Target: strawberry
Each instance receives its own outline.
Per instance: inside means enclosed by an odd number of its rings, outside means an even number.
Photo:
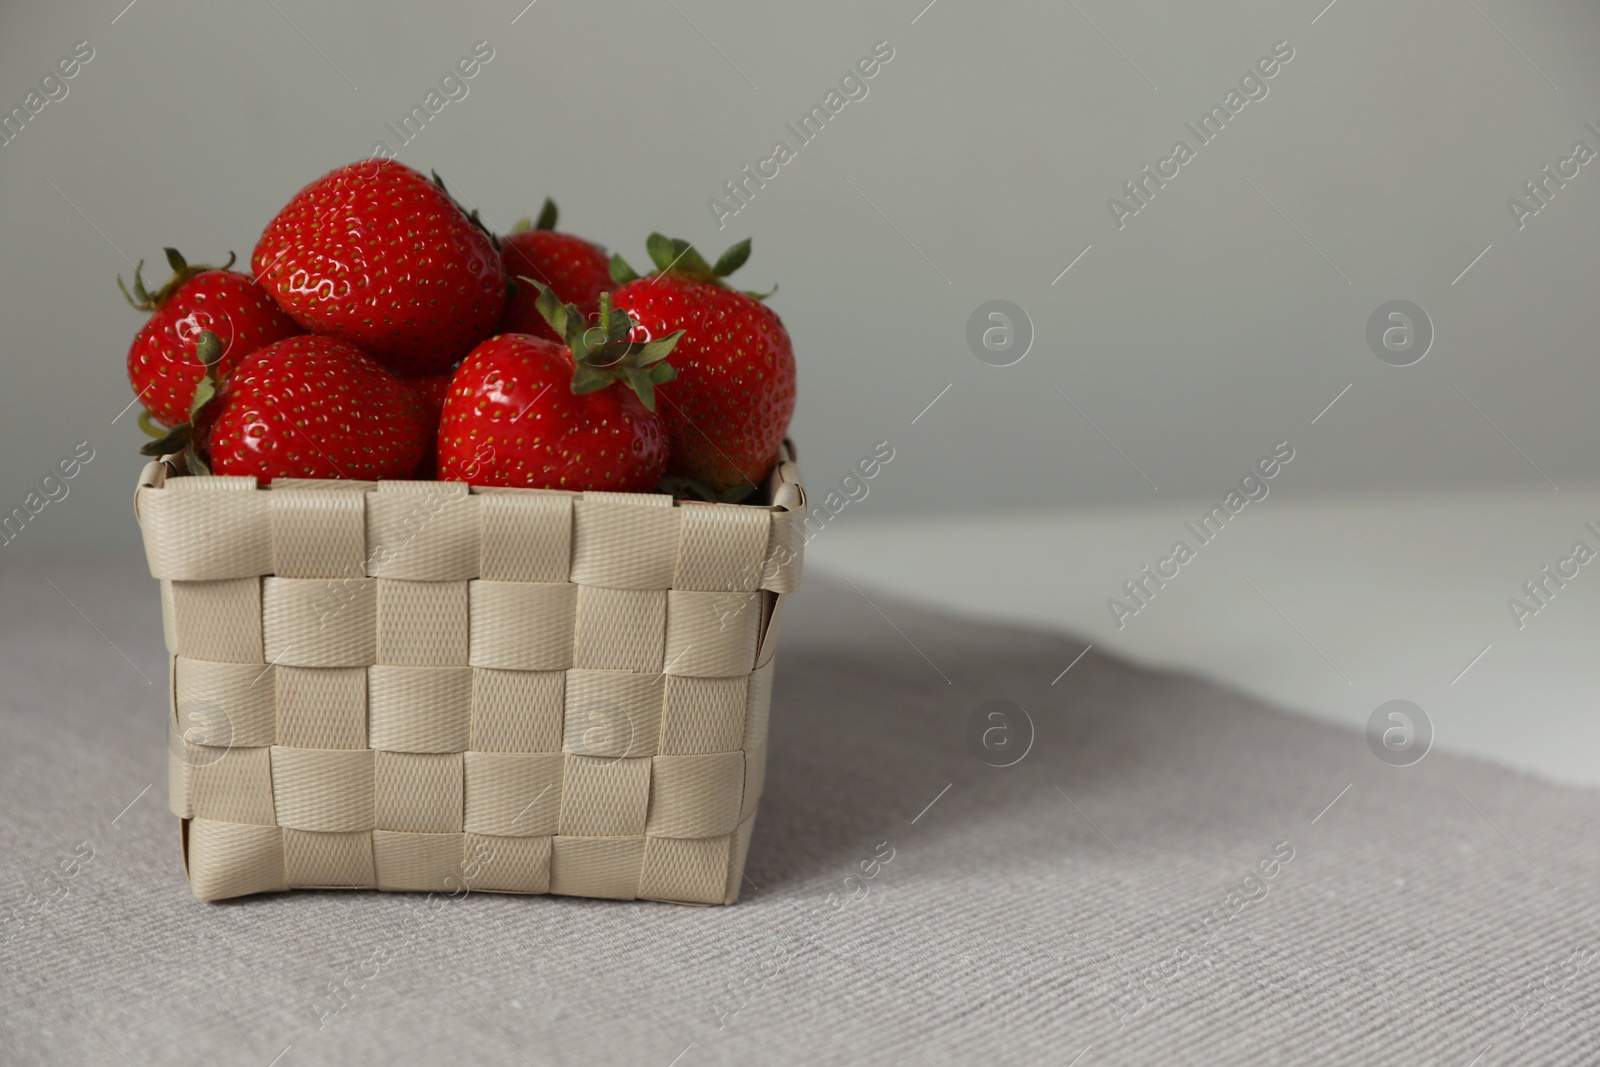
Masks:
[[[437,473],[437,436],[444,400],[449,390],[455,367],[445,371],[403,379],[418,399],[424,432],[424,452],[415,474],[416,479],[433,480]]]
[[[501,242],[502,263],[510,280],[510,295],[496,331],[502,333],[526,333],[560,342],[536,307],[538,289],[516,279],[526,277],[551,288],[561,302],[575,304],[587,320],[597,313],[600,294],[613,288],[607,255],[602,248],[575,235],[556,231],[557,207],[548,197],[536,224],[525,218]]]
[[[537,299],[538,308],[555,333],[566,339],[566,345],[528,334],[503,333],[479,345],[458,368],[446,398],[439,433],[439,478],[481,485],[634,492],[654,492],[667,464],[667,444],[655,411],[656,387],[672,379],[673,368],[662,361],[680,339],[677,334],[641,344],[627,340],[635,323],[600,297],[597,326],[591,326],[574,304],[562,305],[549,288],[542,288]]]
[[[200,352],[210,372],[196,389],[192,407],[196,421],[178,426],[164,439],[146,444],[143,453],[157,456],[185,446],[192,473],[254,476],[265,481],[282,477],[356,479],[409,478],[417,467],[424,446],[419,401],[409,388],[358,348],[340,339],[304,334],[276,342],[243,357],[225,379],[217,373],[218,342],[212,334],[202,338]],[[208,465],[197,452],[209,453]]]
[[[396,374],[417,374],[446,369],[491,333],[507,298],[506,276],[492,239],[475,217],[464,215],[440,184],[393,160],[371,159],[339,168],[302,189],[267,226],[252,256],[257,275],[282,308],[306,329],[355,343]]]
[[[265,345],[303,331],[272,300],[266,291],[247,275],[227,269],[234,261],[232,254],[223,268],[188,264],[178,250],[168,247],[164,253],[174,273],[170,279],[152,294],[142,279],[142,261],[136,269],[132,294],[118,277],[118,285],[133,308],[152,313],[136,335],[126,358],[129,380],[152,419],[169,428],[187,421],[190,399],[207,370],[195,353],[200,334],[207,329],[216,334],[223,346],[218,367],[224,375],[245,355]]]
[[[679,485],[713,499],[737,501],[754,492],[770,473],[795,405],[795,366],[791,341],[779,317],[761,302],[764,296],[727,288],[721,280],[742,265],[751,253],[748,239],[727,250],[713,267],[687,242],[652,234],[646,245],[658,272],[642,279],[618,256],[611,261],[614,280],[621,285],[611,299],[639,323],[633,337],[641,341],[673,331],[686,332],[673,354],[678,378],[660,390],[663,422],[671,444],[668,473]]]

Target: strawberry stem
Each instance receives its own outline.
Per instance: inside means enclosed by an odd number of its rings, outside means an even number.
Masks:
[[[558,215],[558,209],[553,199],[547,197],[536,222],[527,216],[522,217],[512,226],[512,234],[527,232],[531,230],[546,231],[554,231]]]
[[[153,293],[147,288],[142,277],[143,260],[136,266],[134,286],[131,294],[119,275],[117,279],[118,286],[128,303],[138,311],[153,312],[170,300],[177,290],[199,273],[215,270],[228,270],[236,260],[236,254],[230,251],[227,262],[219,267],[206,264],[189,264],[176,248],[166,247],[164,252],[169,265],[173,272],[172,277]]]
[[[637,323],[623,309],[612,306],[609,292],[601,294],[597,323],[590,325],[575,305],[562,303],[550,288],[531,278],[522,277],[518,279],[539,291],[535,306],[558,336],[562,338],[573,354],[576,367],[571,383],[572,392],[579,395],[597,391],[619,381],[626,383],[650,412],[655,410],[655,386],[674,380],[678,372],[664,360],[686,332],[682,330],[644,343],[628,340]]]
[[[711,266],[691,242],[678,238],[669,238],[657,232],[649,235],[646,242],[647,251],[657,269],[651,277],[671,276],[689,279],[725,288],[724,279],[745,264],[751,253],[751,239],[747,238],[731,246]],[[610,266],[611,279],[620,286],[638,279],[640,275],[619,255],[613,255]],[[747,295],[761,302],[778,290],[776,285],[768,292],[742,291]]]

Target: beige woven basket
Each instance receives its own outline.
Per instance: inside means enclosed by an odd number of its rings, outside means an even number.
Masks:
[[[175,456],[146,466],[135,497],[151,573],[160,580],[166,645],[171,656],[169,801],[181,824],[191,890],[203,901],[298,887],[534,893],[714,904],[736,900],[762,783],[781,596],[798,587],[804,539],[804,490],[788,443],[758,506],[677,502],[665,495],[482,488],[443,482],[278,480],[261,489],[251,477],[185,477]]]

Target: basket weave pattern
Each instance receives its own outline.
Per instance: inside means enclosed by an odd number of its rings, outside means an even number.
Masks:
[[[202,900],[302,887],[537,893],[714,904],[736,900],[762,783],[779,608],[800,578],[805,494],[788,451],[758,506],[677,502],[665,495],[470,488],[460,483],[279,480],[262,489],[249,477],[169,477],[167,464],[147,466],[136,499],[150,570],[160,581],[166,644],[171,658],[169,804],[183,821],[186,863],[193,892]]]

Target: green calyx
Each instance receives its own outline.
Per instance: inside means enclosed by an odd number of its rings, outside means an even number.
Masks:
[[[678,498],[691,499],[715,503],[741,503],[755,493],[755,487],[750,484],[741,484],[719,493],[702,481],[691,477],[679,475],[665,475],[658,485],[658,491],[670,494]]]
[[[532,230],[543,231],[551,231],[555,229],[558,216],[558,209],[553,199],[547,197],[536,222],[525,216],[517,221],[512,229],[511,233],[520,233]]]
[[[620,380],[635,392],[648,411],[656,411],[655,386],[671,381],[677,376],[676,370],[664,361],[684,334],[683,330],[645,342],[630,341],[628,336],[636,324],[624,309],[612,307],[609,293],[601,294],[598,320],[590,324],[575,305],[562,303],[548,287],[530,278],[520,276],[519,281],[538,290],[536,308],[573,354],[577,366],[571,382],[572,393],[579,395],[598,391]]]
[[[725,287],[723,279],[743,266],[751,254],[751,239],[747,238],[730,247],[711,265],[690,242],[677,238],[669,238],[657,232],[650,235],[646,240],[647,251],[657,270],[650,277],[679,277]],[[620,286],[643,277],[619,254],[612,257],[610,268],[611,279]],[[756,300],[763,300],[777,291],[775,287],[766,293],[743,291]]]
[[[158,457],[180,451],[184,453],[190,474],[210,474],[209,468],[197,448],[194,423],[202,411],[216,396],[222,383],[222,378],[217,369],[225,348],[215,333],[208,330],[202,332],[196,346],[196,356],[205,367],[205,373],[196,386],[189,410],[190,421],[176,425],[156,439],[148,442],[139,449],[141,455]]]
[[[151,293],[142,279],[143,259],[136,267],[133,289],[131,293],[119,275],[117,279],[118,286],[128,303],[137,310],[151,313],[164,305],[180,288],[197,274],[208,271],[229,269],[237,259],[235,253],[230,252],[227,262],[219,267],[206,264],[189,264],[178,250],[168,247],[163,250],[173,272],[172,277],[158,289]]]

